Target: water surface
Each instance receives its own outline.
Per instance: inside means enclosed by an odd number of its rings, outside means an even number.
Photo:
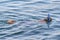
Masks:
[[[0,40],[59,40],[60,38],[60,19],[59,21],[60,15],[60,0],[0,0]],[[53,19],[52,23],[50,24],[50,28],[47,27],[47,24],[43,23],[42,25],[40,22],[37,21],[43,19],[46,17],[47,17],[48,13],[50,14]],[[16,21],[14,24],[9,24],[8,25],[7,20],[11,19],[12,19]]]

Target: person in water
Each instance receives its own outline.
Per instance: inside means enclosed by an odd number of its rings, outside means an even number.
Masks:
[[[45,23],[52,22],[52,18],[50,16],[49,20],[48,17],[43,20],[43,21],[47,22]]]
[[[39,20],[39,22],[43,23],[47,23],[50,22],[48,23],[52,22],[52,18],[50,16],[49,20],[47,16],[45,19],[41,20]]]
[[[47,17],[40,22],[44,22],[48,23],[52,22],[52,17],[51,19],[50,14],[48,14],[48,17]]]

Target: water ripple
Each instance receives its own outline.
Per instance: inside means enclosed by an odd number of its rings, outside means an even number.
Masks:
[[[60,6],[59,8],[60,4],[59,2],[60,2],[59,0],[44,0],[46,1],[42,0],[1,0],[0,3],[0,40],[21,40],[19,39],[24,40],[59,40],[60,38],[60,23],[59,25],[60,22],[59,17],[60,19],[60,14],[59,16],[60,12]],[[43,24],[37,21],[43,19],[46,17],[47,17],[47,15],[49,12],[50,14],[53,19],[52,24],[51,22],[50,28],[47,28],[47,24],[44,24],[43,22]],[[10,19],[15,20],[15,23],[13,24],[8,24],[7,21],[8,20]]]

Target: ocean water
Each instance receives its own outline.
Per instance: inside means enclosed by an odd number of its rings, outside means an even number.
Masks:
[[[0,40],[60,40],[60,0],[0,0]],[[46,23],[41,23],[37,20],[45,19],[43,18],[47,17],[48,13],[50,14],[53,19],[53,20],[49,26],[50,26],[49,29]],[[7,20],[11,19],[12,19],[16,21],[14,24],[9,24],[8,25]]]

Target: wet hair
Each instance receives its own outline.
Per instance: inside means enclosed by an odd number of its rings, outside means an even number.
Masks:
[[[47,22],[48,22],[48,17],[43,20]],[[49,22],[53,21],[52,20],[52,18],[50,18]]]

